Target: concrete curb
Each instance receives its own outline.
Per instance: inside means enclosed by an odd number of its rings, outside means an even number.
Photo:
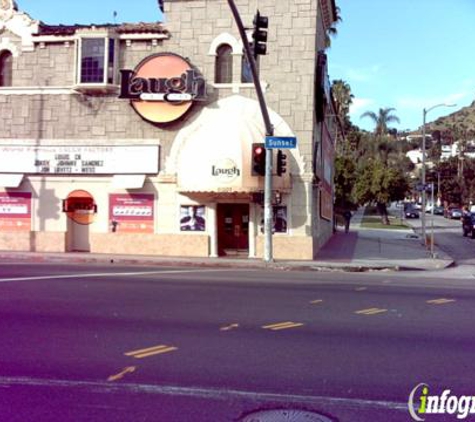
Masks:
[[[74,253],[55,254],[18,252],[0,252],[0,259],[5,259],[35,262],[67,262],[73,264],[98,264],[155,266],[159,267],[168,266],[204,267],[219,268],[264,269],[286,271],[344,272],[368,272],[385,271],[389,272],[404,271],[414,271],[441,270],[454,265],[453,260],[448,260],[439,268],[423,268],[416,266],[408,266],[392,264],[380,264],[370,265],[358,263],[347,263],[343,264],[330,262],[298,262],[276,261],[272,263],[266,263],[261,260],[209,258],[202,259],[198,258],[184,258],[176,257],[166,258],[143,256],[136,256],[130,257],[119,255],[78,255]]]

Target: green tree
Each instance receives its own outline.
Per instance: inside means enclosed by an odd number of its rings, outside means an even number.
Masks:
[[[389,224],[387,208],[387,204],[391,202],[404,199],[409,189],[408,181],[402,170],[395,167],[387,167],[381,160],[375,159],[367,159],[363,164],[360,170],[358,178],[355,184],[355,199],[361,204],[374,203],[376,206],[381,216],[383,224]]]
[[[337,212],[347,209],[352,209],[356,208],[356,202],[354,198],[353,192],[357,177],[355,162],[350,156],[341,156],[335,158],[335,205]]]
[[[375,128],[374,133],[377,136],[382,136],[389,133],[389,124],[394,122],[401,123],[398,117],[391,113],[396,110],[393,108],[380,108],[377,114],[372,111],[368,111],[362,114],[361,118],[369,117],[375,124]]]

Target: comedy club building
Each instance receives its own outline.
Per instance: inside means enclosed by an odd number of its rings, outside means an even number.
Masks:
[[[229,7],[225,0],[169,0],[164,3],[165,23],[143,23],[80,25],[48,25],[20,10],[12,0],[0,1],[0,250],[59,252],[63,251],[205,257],[234,256],[263,257],[263,200],[264,178],[254,164],[266,132],[240,37]],[[260,1],[260,14],[269,17],[267,55],[258,58],[258,66],[275,136],[297,137],[297,148],[283,149],[285,163],[277,174],[275,162],[273,172],[274,258],[312,259],[332,234],[333,206],[333,159],[336,134],[324,52],[326,31],[336,20],[334,0]],[[236,0],[245,25],[252,26],[256,1]]]

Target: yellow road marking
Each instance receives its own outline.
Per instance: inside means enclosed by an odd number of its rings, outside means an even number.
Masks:
[[[297,323],[289,321],[288,322],[284,322],[278,323],[262,326],[263,329],[278,330],[297,327],[305,325],[302,323]]]
[[[220,331],[226,331],[230,330],[234,328],[238,328],[239,326],[239,324],[237,323],[233,323],[227,326],[224,326],[220,328]]]
[[[439,298],[439,299],[428,300],[425,302],[429,304],[433,304],[437,305],[449,303],[457,301],[455,299]]]
[[[318,304],[323,302],[323,300],[321,299],[316,299],[318,300],[314,300],[310,301],[310,304]]]
[[[135,366],[132,366],[124,368],[124,370],[119,373],[108,377],[107,381],[115,381],[124,377],[125,374],[134,372],[136,369],[136,367]]]
[[[375,314],[387,312],[387,309],[377,308],[367,308],[369,309],[358,310],[360,311],[355,311],[356,314],[373,315]]]
[[[124,355],[129,356],[131,356],[139,359],[142,358],[154,355],[159,354],[170,352],[178,349],[177,347],[162,345],[157,345],[159,346],[149,347],[151,348],[141,349],[124,353]]]
[[[359,287],[355,288],[355,291],[362,291],[367,290],[367,287]]]

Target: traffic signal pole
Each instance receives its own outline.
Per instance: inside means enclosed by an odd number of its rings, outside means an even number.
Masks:
[[[266,136],[273,136],[274,133],[260,82],[255,59],[250,47],[242,21],[237,8],[233,0],[227,0],[233,15],[241,37],[248,62],[250,66],[256,93],[264,122],[266,131]],[[269,262],[273,261],[272,231],[273,227],[272,196],[272,149],[266,147],[266,161],[264,195],[264,261]]]

